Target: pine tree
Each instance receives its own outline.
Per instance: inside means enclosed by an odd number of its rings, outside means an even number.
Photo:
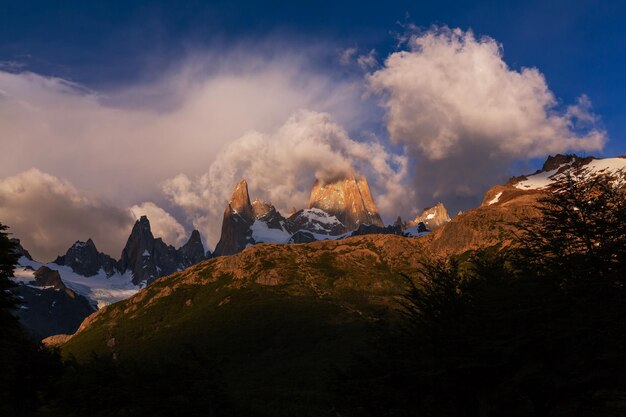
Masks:
[[[15,266],[19,258],[17,251],[17,244],[8,237],[7,226],[0,224],[0,416],[25,416],[34,415],[44,390],[48,387],[49,381],[61,372],[61,363],[57,352],[48,350],[40,344],[30,339],[13,313],[19,302],[11,291],[16,286],[11,280],[14,274]]]
[[[545,276],[557,277],[568,285],[577,285],[591,279],[598,285],[617,287],[623,286],[626,267],[626,199],[626,184],[622,175],[594,174],[587,171],[583,171],[576,174],[569,174],[550,188],[545,197],[539,200],[539,209],[542,214],[540,221],[527,219],[523,220],[516,225],[521,231],[518,237],[518,253],[523,260],[519,266]]]
[[[11,277],[13,277],[15,266],[19,258],[17,251],[17,245],[14,240],[9,239],[9,235],[6,231],[8,227],[0,223],[0,326],[10,323],[16,322],[11,312],[17,305],[18,301],[10,291],[16,285],[11,281]]]

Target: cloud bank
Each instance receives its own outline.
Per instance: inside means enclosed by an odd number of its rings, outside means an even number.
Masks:
[[[77,239],[93,238],[100,249],[117,256],[136,217],[147,213],[156,234],[175,246],[184,242],[187,225],[199,228],[210,247],[217,243],[223,210],[235,183],[243,176],[248,180],[252,195],[272,202],[281,210],[306,207],[314,178],[328,181],[354,170],[367,176],[382,217],[389,223],[400,213],[404,218],[439,200],[452,209],[475,207],[487,187],[503,180],[514,162],[566,151],[601,149],[607,138],[585,95],[575,103],[564,107],[549,88],[544,76],[536,68],[511,69],[504,61],[501,46],[494,40],[457,29],[437,28],[408,35],[398,51],[385,58],[372,49],[347,48],[336,57],[338,67],[321,66],[307,49],[292,47],[278,53],[260,53],[251,47],[220,54],[197,54],[144,83],[97,92],[60,78],[0,69],[0,179],[0,221],[7,223],[33,254],[49,259],[64,251]],[[377,134],[383,122],[389,135]],[[34,165],[39,170],[23,171]],[[372,71],[363,79],[363,71]]]
[[[0,218],[2,222],[9,225],[11,233],[22,240],[23,246],[28,249],[36,259],[51,261],[58,255],[63,254],[77,240],[85,241],[89,238],[93,239],[98,249],[115,257],[119,255],[133,224],[133,218],[128,210],[121,209],[106,203],[96,197],[89,196],[76,189],[69,181],[57,178],[34,168],[14,176],[8,177],[0,180]]]
[[[69,179],[79,188],[98,192],[124,206],[155,199],[160,192],[159,183],[181,172],[191,175],[201,175],[225,145],[251,130],[270,131],[279,127],[296,109],[303,108],[329,112],[343,124],[357,126],[367,115],[360,103],[361,87],[348,80],[336,80],[331,76],[311,69],[304,50],[293,54],[288,53],[269,59],[262,59],[250,51],[225,54],[214,62],[215,54],[204,57],[191,56],[175,68],[140,85],[123,86],[107,92],[96,92],[62,79],[25,72],[13,73],[0,70],[0,139],[10,150],[0,153],[0,178],[18,173],[32,166],[50,174]]]
[[[271,202],[284,213],[292,207],[306,208],[314,180],[330,181],[348,175],[354,171],[368,175],[381,212],[389,214],[404,209],[409,211],[412,200],[412,191],[408,184],[408,161],[406,157],[389,153],[378,141],[360,142],[351,139],[345,130],[326,113],[301,110],[297,112],[273,133],[249,132],[223,148],[205,174],[193,179],[183,173],[164,182],[163,189],[174,205],[181,206],[213,245],[219,238],[222,214],[234,186],[242,178],[246,178],[252,198],[258,197]]]
[[[142,215],[147,215],[150,219],[152,231],[155,237],[162,237],[166,243],[181,246],[189,236],[183,226],[166,211],[152,202],[145,202],[127,209],[105,202],[98,196],[83,192],[75,187],[70,181],[56,177],[34,168],[0,180],[0,221],[10,226],[10,232],[16,237],[20,238],[24,247],[38,260],[52,261],[58,255],[63,254],[77,240],[85,241],[91,237],[99,250],[117,258],[120,254],[135,221]]]
[[[476,38],[471,31],[465,32],[459,29],[436,28],[431,30],[409,36],[406,40],[406,50],[393,53],[385,60],[384,67],[370,75],[367,80],[371,92],[381,97],[381,103],[387,114],[386,126],[392,141],[407,146],[416,165],[415,185],[419,191],[419,203],[430,204],[437,199],[462,201],[467,198],[476,200],[487,186],[501,180],[513,162],[571,150],[595,151],[601,149],[606,139],[606,133],[595,127],[597,120],[590,110],[590,101],[584,96],[564,111],[559,111],[559,103],[549,88],[543,75],[536,68],[523,68],[519,71],[509,68],[502,58],[502,46],[489,37]]]

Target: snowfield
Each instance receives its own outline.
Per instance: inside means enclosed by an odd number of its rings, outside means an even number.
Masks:
[[[143,286],[141,285],[137,286],[132,283],[132,273],[128,272],[124,274],[115,274],[108,278],[102,268],[96,276],[87,277],[77,274],[70,268],[66,266],[62,266],[52,263],[43,264],[35,261],[32,261],[25,257],[21,257],[18,262],[18,266],[16,267],[14,281],[21,282],[28,284],[35,279],[34,272],[42,266],[46,266],[51,269],[58,271],[65,285],[77,293],[84,296],[90,300],[94,306],[99,309],[105,306],[130,297],[139,291]]]
[[[499,202],[500,197],[502,196],[503,192],[500,192],[496,194],[493,199],[488,202],[488,205],[492,205],[498,202]]]
[[[291,236],[288,232],[282,229],[277,229],[269,228],[265,222],[256,219],[251,227],[252,233],[252,237],[256,243],[262,242],[267,243],[284,243],[288,241]]]
[[[516,188],[525,190],[542,189],[565,177],[567,170],[559,174],[556,173],[565,166],[571,163],[561,165],[558,169],[527,176],[526,180],[521,181],[514,185]],[[596,159],[592,160],[587,164],[581,167],[581,170],[592,175],[607,173],[614,174],[621,172],[626,176],[626,158],[607,158],[603,159]]]

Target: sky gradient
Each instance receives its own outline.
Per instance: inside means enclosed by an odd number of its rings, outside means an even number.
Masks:
[[[0,1],[0,143],[5,149],[0,170],[0,218],[41,257],[50,258],[76,240],[91,237],[115,257],[135,217],[146,212],[166,242],[179,245],[195,226],[211,248],[215,244],[222,210],[232,186],[242,175],[248,177],[252,194],[271,201],[281,210],[305,203],[313,178],[331,177],[352,168],[367,173],[384,220],[414,216],[418,210],[441,199],[453,211],[476,206],[486,188],[512,175],[534,170],[547,154],[575,149],[578,153],[611,156],[626,154],[626,135],[621,125],[626,118],[626,6],[611,2],[462,2],[199,2],[64,2]],[[104,217],[108,219],[102,231],[91,224]]]

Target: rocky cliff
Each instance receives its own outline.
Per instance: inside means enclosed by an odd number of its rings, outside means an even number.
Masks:
[[[320,180],[316,180],[313,186],[310,197],[309,208],[318,208],[334,216],[349,230],[356,230],[361,224],[369,224],[381,227],[385,227],[383,223],[370,192],[366,178],[362,176],[358,178],[353,175],[348,178],[329,183],[324,183]]]
[[[243,178],[236,186],[228,203],[224,211],[220,239],[214,250],[214,256],[222,256],[229,255],[240,252],[248,245],[253,243],[251,236],[251,227],[255,220],[253,208],[249,197],[247,181]]]
[[[170,245],[165,244],[161,238],[155,238],[152,233],[149,221],[146,216],[142,216],[135,224],[124,248],[117,265],[119,272],[132,271],[132,280],[133,284],[148,284],[158,278],[178,271],[205,258],[201,240],[198,232],[194,231],[186,244],[179,250]]]
[[[422,223],[430,230],[434,230],[446,224],[451,221],[451,220],[445,207],[442,202],[438,202],[435,206],[424,209],[421,215],[417,216],[414,220],[407,223],[407,227],[412,227]]]

